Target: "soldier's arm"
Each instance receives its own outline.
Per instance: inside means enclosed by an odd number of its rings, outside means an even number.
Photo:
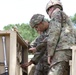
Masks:
[[[33,58],[31,60],[33,63],[34,64],[36,65],[44,54],[46,49],[46,43],[42,43],[36,47],[37,50],[36,51]]]
[[[38,42],[37,46],[36,47],[36,51],[33,58],[30,60],[34,63],[32,64],[37,64],[38,62],[41,58],[45,52],[46,48],[47,41],[47,37],[49,36],[45,35],[41,34],[43,35],[39,35],[41,36],[35,41]]]
[[[36,49],[35,49],[37,45],[39,36],[37,37],[36,38],[36,39],[31,42],[28,46],[29,50],[29,54],[30,53],[32,52],[32,53],[36,52]]]
[[[54,53],[58,40],[60,36],[61,28],[61,20],[60,22],[61,18],[60,20],[61,16],[61,12],[59,10],[57,13],[56,11],[56,15],[54,12],[54,16],[53,14],[51,18],[53,19],[50,21],[50,23],[49,36],[47,42],[47,44],[48,56],[52,57]]]

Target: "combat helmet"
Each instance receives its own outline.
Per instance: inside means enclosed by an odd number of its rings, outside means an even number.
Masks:
[[[48,9],[52,7],[53,6],[58,5],[62,8],[60,9],[63,10],[62,3],[61,4],[60,0],[51,0],[47,3],[46,8],[46,12],[48,12]]]
[[[35,14],[35,16],[34,14],[30,20],[30,26],[33,28],[35,28],[33,27],[43,21],[44,17],[44,15],[40,14]]]

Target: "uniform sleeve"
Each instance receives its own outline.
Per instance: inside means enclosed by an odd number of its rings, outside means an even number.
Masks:
[[[40,36],[38,36],[34,39],[36,40],[33,40],[30,44],[31,47],[36,47],[37,45],[38,40]]]
[[[53,56],[56,46],[60,36],[61,28],[61,20],[60,22],[61,18],[60,20],[61,14],[60,12],[56,12],[55,14],[55,11],[52,17],[51,16],[52,20],[51,19],[50,23],[49,27],[50,26],[49,32],[49,36],[47,40],[47,44],[48,56]],[[59,17],[59,18],[58,19],[58,17]]]
[[[36,65],[44,54],[46,50],[46,43],[42,43],[36,47],[37,51],[35,52],[34,56],[31,60],[33,63],[34,64]]]
[[[46,42],[47,38],[47,35],[41,34],[39,38],[35,40],[37,41],[35,42],[38,42],[36,47],[36,51],[33,58],[31,60],[33,63],[34,64],[36,65],[44,54],[46,50],[47,40]]]

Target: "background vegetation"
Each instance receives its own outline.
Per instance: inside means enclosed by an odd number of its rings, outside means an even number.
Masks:
[[[29,41],[30,42],[34,40],[38,35],[38,34],[35,29],[32,29],[29,24],[27,24],[21,23],[23,24],[18,24],[12,25],[14,24],[10,24],[6,26],[5,25],[3,29],[6,30],[12,30],[14,26],[15,27],[16,27],[19,33],[23,38],[24,39]]]
[[[24,23],[20,24],[17,24],[13,25],[15,24],[10,24],[6,26],[5,25],[3,29],[6,30],[12,30],[12,26],[13,28],[15,26],[18,30],[20,34],[23,38],[23,39],[28,40],[31,42],[32,41],[38,36],[37,32],[33,29],[31,28],[29,24],[25,24]],[[76,31],[76,14],[73,15],[75,16],[70,17],[73,23],[75,29]]]

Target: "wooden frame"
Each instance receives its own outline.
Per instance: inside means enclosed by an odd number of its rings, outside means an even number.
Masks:
[[[27,62],[28,60],[28,52],[27,48],[28,50],[27,45],[26,43],[23,39],[18,33],[19,32],[13,31],[0,31],[0,62],[3,62],[4,61],[3,50],[2,45],[2,41],[1,37],[4,36],[6,37],[6,49],[7,53],[6,51],[7,55],[7,59],[9,71],[9,75],[27,75],[28,71],[26,68],[26,73],[25,73],[21,70],[23,69],[19,67],[21,66],[17,63],[21,63],[17,61],[18,57],[18,51],[21,52],[21,59],[19,59],[23,61],[21,62]],[[4,72],[4,66],[1,66],[0,64],[0,74]],[[23,51],[23,55],[22,53]],[[18,49],[18,47],[19,47],[19,48]],[[20,51],[20,49],[21,49],[21,50]]]
[[[70,69],[70,75],[76,75],[76,46],[74,46],[76,45],[72,46],[72,60],[69,61]]]

